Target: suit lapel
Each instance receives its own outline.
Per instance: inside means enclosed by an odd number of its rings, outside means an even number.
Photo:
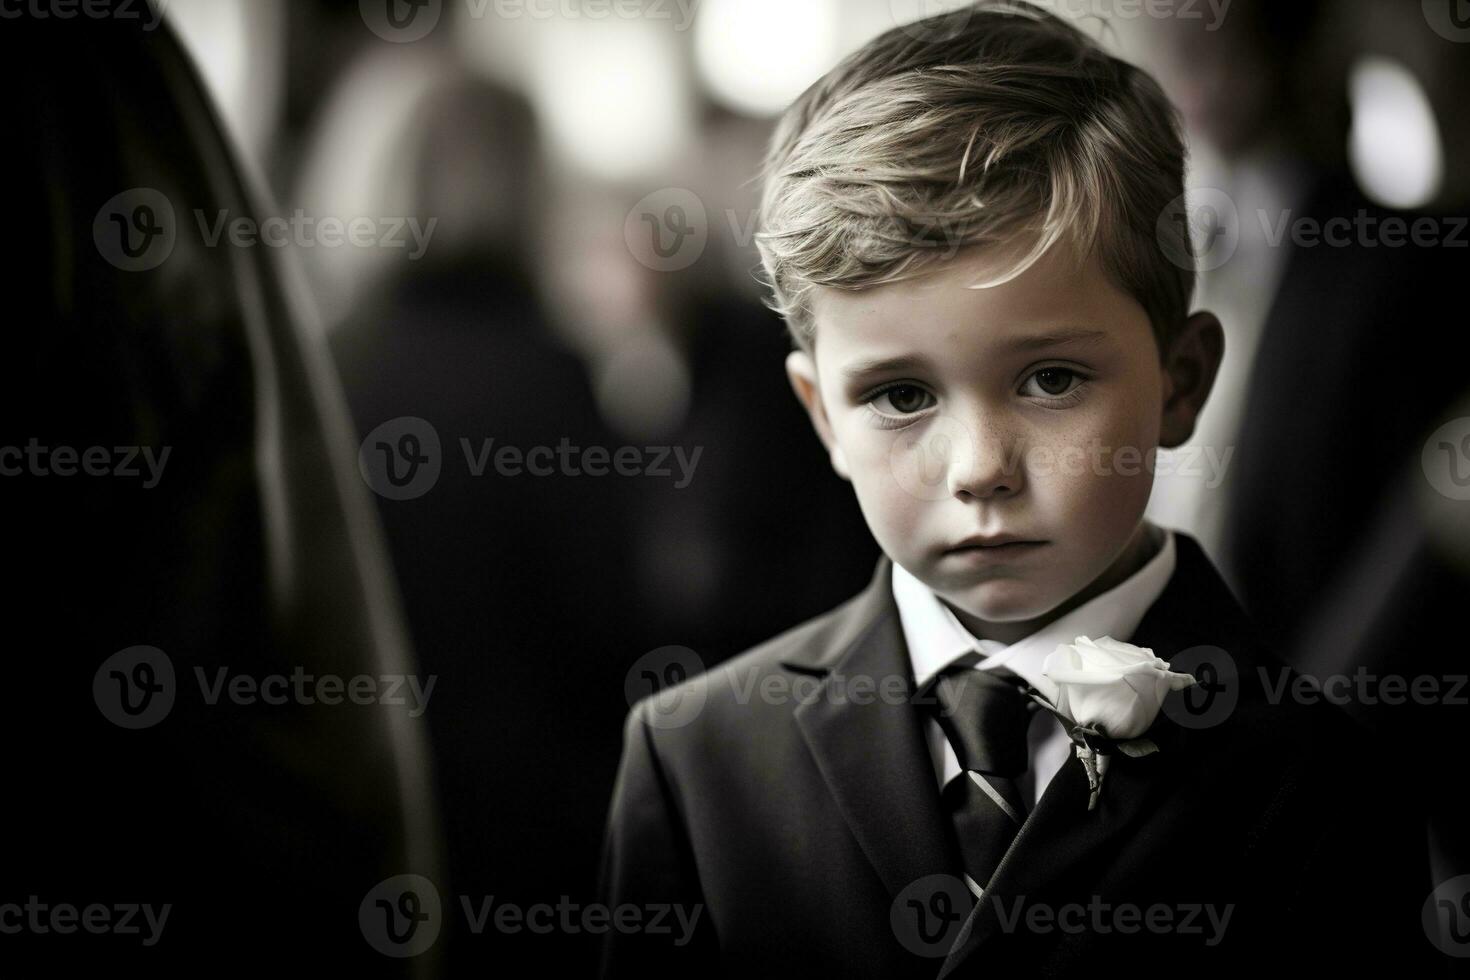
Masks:
[[[1115,756],[1095,810],[1087,811],[1088,786],[1082,765],[1071,757],[1053,778],[1011,845],[937,976],[948,977],[999,934],[1016,927],[1015,915],[1024,915],[1028,904],[1062,892],[1071,895],[1084,894],[1105,870],[1120,841],[1136,830],[1191,762],[1191,733],[1161,713],[1146,735],[1158,744],[1161,751],[1141,758]],[[1189,647],[1204,644],[1233,648],[1245,638],[1248,629],[1233,596],[1194,539],[1176,530],[1177,566],[1171,580],[1141,621],[1130,642],[1151,649],[1166,661]]]
[[[948,838],[932,762],[918,712],[909,702],[916,688],[890,585],[891,563],[885,558],[880,560],[871,585],[838,618],[838,627],[825,640],[782,661],[789,668],[826,676],[816,694],[793,714],[836,804],[892,900],[913,881],[929,874],[952,873],[961,860]],[[901,680],[903,698],[892,693]]]
[[[1131,833],[1152,808],[1150,801],[1166,791],[1187,757],[1185,731],[1162,717],[1147,734],[1160,745],[1160,752],[1138,759],[1119,756],[1112,762],[1095,810],[1087,810],[1089,788],[1082,764],[1070,757],[1050,782],[999,865],[980,902],[973,907],[964,929],[937,976],[946,978],[998,933],[1016,929],[1017,916],[1023,916],[1029,906],[1056,892],[1058,884],[1085,883],[1101,873],[1104,861],[1119,849],[1119,841]]]

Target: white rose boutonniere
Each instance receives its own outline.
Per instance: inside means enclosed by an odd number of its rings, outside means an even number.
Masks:
[[[1096,640],[1081,635],[1069,644],[1061,644],[1044,660],[1043,673],[1058,689],[1056,705],[1032,692],[1032,696],[1059,717],[1073,742],[1076,755],[1086,769],[1090,790],[1088,810],[1095,807],[1112,754],[1117,750],[1131,756],[1144,756],[1159,749],[1151,740],[1140,737],[1148,730],[1161,709],[1163,698],[1170,692],[1196,684],[1194,676],[1169,670],[1169,664],[1153,655],[1153,651],[1104,636]]]

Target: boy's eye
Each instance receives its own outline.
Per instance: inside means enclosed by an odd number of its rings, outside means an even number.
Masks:
[[[882,415],[907,415],[922,411],[933,404],[933,397],[928,391],[915,385],[901,384],[882,390],[871,398],[869,404]]]
[[[1031,375],[1027,382],[1027,387],[1035,383],[1040,396],[1054,398],[1067,394],[1071,389],[1073,382],[1079,380],[1077,373],[1066,368],[1044,368]]]

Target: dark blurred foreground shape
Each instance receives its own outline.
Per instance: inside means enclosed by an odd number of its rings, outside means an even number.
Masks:
[[[136,3],[115,3],[116,17],[12,18],[0,23],[0,77],[6,97],[4,186],[12,202],[5,273],[9,324],[0,447],[142,447],[169,454],[154,486],[135,476],[4,475],[7,618],[14,627],[7,653],[5,841],[0,903],[172,907],[159,935],[24,930],[0,935],[0,974],[41,975],[21,966],[140,965],[209,974],[431,975],[435,953],[408,960],[383,956],[367,943],[358,910],[378,882],[405,872],[438,878],[437,829],[424,722],[399,705],[235,704],[226,693],[211,705],[207,694],[220,677],[408,675],[415,671],[336,381],[271,248],[208,247],[194,216],[260,214],[192,67],[166,27],[148,30]],[[112,720],[125,683],[154,684],[159,702],[132,688],[131,706],[167,704],[172,668],[172,706],[157,723],[133,731]],[[114,653],[144,644],[164,654],[117,671],[99,670]],[[171,253],[156,267],[127,271],[129,263],[149,263],[171,240]]]

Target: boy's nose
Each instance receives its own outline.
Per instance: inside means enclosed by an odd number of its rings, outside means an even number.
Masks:
[[[951,453],[947,473],[948,489],[953,497],[981,499],[1013,495],[1022,488],[1022,478],[1018,440],[996,424],[969,423],[966,438],[951,438]]]

